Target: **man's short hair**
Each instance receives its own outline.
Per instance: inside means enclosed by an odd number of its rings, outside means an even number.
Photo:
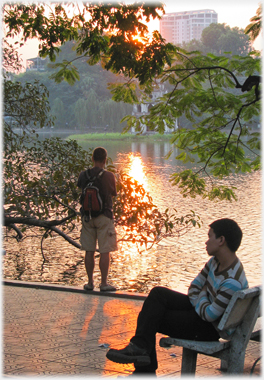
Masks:
[[[101,147],[96,147],[98,148],[95,148],[93,152],[92,157],[95,162],[104,162],[106,160],[107,156],[107,152],[105,148]]]
[[[224,236],[228,247],[232,252],[236,252],[240,245],[242,239],[242,235],[243,235],[242,231],[238,225],[234,220],[226,218],[225,218],[214,221],[215,222],[211,223],[210,226],[214,231],[216,238],[223,236]]]

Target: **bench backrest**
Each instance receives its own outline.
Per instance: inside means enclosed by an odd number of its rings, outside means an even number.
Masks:
[[[234,293],[225,311],[218,325],[218,329],[222,331],[232,328],[236,327],[241,324],[250,309],[252,316],[259,314],[260,306],[259,298],[261,291],[261,286],[256,287],[250,288],[238,291]]]

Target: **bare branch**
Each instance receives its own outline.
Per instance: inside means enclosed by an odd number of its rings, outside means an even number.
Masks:
[[[73,218],[77,215],[77,212],[59,220],[44,221],[39,219],[27,217],[12,217],[4,216],[4,225],[8,227],[14,223],[19,224],[24,224],[32,226],[42,227],[48,229],[49,229],[55,226],[61,225],[67,221]]]
[[[72,239],[66,234],[62,231],[60,230],[56,227],[52,227],[49,229],[55,232],[59,235],[61,236],[68,242],[74,246],[79,249],[81,249],[81,245],[77,243],[77,242]]]
[[[19,228],[14,224],[12,223],[10,223],[8,227],[13,229],[17,234],[16,238],[18,242],[19,241],[23,238],[23,235]]]
[[[258,100],[259,99],[255,99],[255,100],[249,103],[242,105],[238,112],[235,120],[229,134],[227,139],[226,142],[225,146],[223,150],[223,156],[224,156],[227,146],[233,133],[233,131],[237,122],[239,122],[239,118],[241,113],[242,113],[243,109],[244,108],[249,106],[257,102]]]

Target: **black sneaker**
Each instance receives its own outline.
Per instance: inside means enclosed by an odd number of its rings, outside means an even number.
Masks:
[[[150,364],[150,358],[146,350],[138,347],[134,344],[130,342],[128,346],[127,346],[123,349],[119,350],[115,349],[111,349],[107,352],[106,357],[113,362],[125,364],[128,363],[133,363],[137,365],[138,366],[145,366]]]

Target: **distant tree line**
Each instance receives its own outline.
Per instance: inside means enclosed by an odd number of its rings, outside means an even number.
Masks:
[[[233,55],[246,56],[252,49],[252,48],[249,36],[246,34],[244,30],[237,27],[232,28],[225,24],[219,24],[213,23],[206,27],[202,32],[201,40],[193,40],[187,43],[186,42],[182,44],[182,48],[186,49],[187,51],[191,51],[198,50],[204,54],[211,53],[218,55],[224,54],[225,52],[229,52]]]
[[[54,71],[49,65],[49,59],[45,67],[45,71],[28,70],[24,73],[17,75],[15,79],[23,84],[38,80],[46,86],[49,93],[50,112],[50,116],[55,117],[54,124],[54,128],[59,129],[80,129],[86,132],[93,132],[100,129],[110,131],[121,132],[125,123],[120,124],[121,119],[132,112],[132,105],[123,102],[117,103],[111,99],[112,95],[107,88],[108,83],[122,80],[114,74],[103,69],[101,64],[91,66],[86,63],[86,58],[76,61],[76,66],[79,70],[80,80],[76,82],[74,86],[70,86],[67,82],[56,83],[50,77]],[[73,42],[68,42],[61,47],[61,53],[59,54],[58,61],[69,60],[75,57],[74,45]]]

